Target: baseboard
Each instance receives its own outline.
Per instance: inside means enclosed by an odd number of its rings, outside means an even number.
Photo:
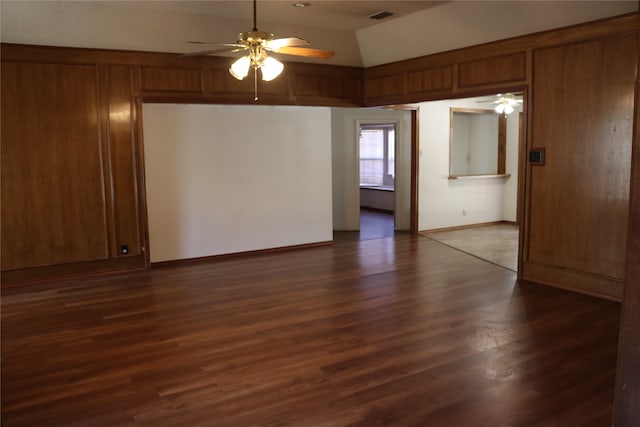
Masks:
[[[472,228],[485,226],[492,225],[516,225],[517,227],[517,222],[511,221],[499,220],[501,221],[494,221],[481,223],[471,224],[433,229],[420,230],[418,234],[426,234],[447,231],[451,231]]]
[[[125,272],[144,270],[146,268],[145,263],[144,254],[119,257],[114,259],[99,260],[62,264],[4,271],[1,273],[2,289],[19,288],[28,284],[53,282],[84,277],[91,277],[103,275],[119,274]]]
[[[590,296],[596,298],[603,299],[615,302],[620,303],[622,302],[622,298],[597,292],[590,291],[576,287],[569,286],[556,283],[548,281],[538,279],[526,276],[524,276],[518,280],[522,281],[537,284],[539,285],[548,286],[572,292]]]
[[[364,206],[360,206],[361,211],[362,210],[387,214],[392,214],[396,213],[392,210],[389,210],[371,207]]]
[[[206,263],[235,258],[241,258],[267,254],[294,251],[329,246],[333,245],[333,241],[324,241],[305,244],[285,246],[281,247],[263,249],[231,253],[208,256],[166,261],[156,262],[151,263],[151,268],[159,268],[205,263]]]

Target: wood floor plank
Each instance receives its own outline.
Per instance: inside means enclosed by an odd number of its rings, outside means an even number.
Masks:
[[[445,425],[450,426],[606,426],[611,420],[620,306],[616,303],[529,283],[518,283],[513,272],[465,254],[430,239],[401,236],[359,242],[348,238],[327,247],[186,265],[175,265],[125,275],[29,285],[2,291],[2,421],[4,426],[198,426],[290,425],[301,426]]]

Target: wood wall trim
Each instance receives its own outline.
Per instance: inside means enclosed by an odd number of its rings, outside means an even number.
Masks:
[[[536,281],[547,284],[552,283],[558,286],[568,289],[580,290],[591,295],[608,296],[613,299],[620,301],[623,293],[623,281],[603,275],[590,273],[579,270],[567,269],[560,266],[543,264],[532,262],[525,262],[522,269],[522,278],[532,281]]]
[[[569,291],[576,293],[590,296],[615,302],[621,302],[621,298],[619,297],[612,296],[608,294],[590,290],[584,288],[580,286],[576,286],[561,284],[554,280],[547,280],[536,277],[523,276],[518,278],[519,281],[539,284]]]
[[[362,106],[363,88],[363,68],[353,67],[293,62],[285,62],[285,71],[281,77],[271,82],[259,82],[259,100],[254,103],[252,78],[239,81],[228,75],[230,59],[221,57],[181,57],[177,54],[90,49],[10,44],[1,44],[2,62],[66,64],[111,65],[128,65],[136,67],[137,83],[133,96],[156,102],[185,102],[231,104],[335,106],[355,107]],[[296,89],[300,89],[302,93],[296,93]]]
[[[627,248],[626,271],[626,279],[624,289],[621,320],[614,406],[614,419],[613,426],[620,427],[632,426],[638,421],[640,414],[640,98],[640,63],[639,61],[636,77],[635,104],[635,120],[633,141],[632,170]]]
[[[143,255],[123,257],[113,259],[63,264],[6,271],[1,271],[1,279],[3,292],[7,288],[20,287],[26,283],[43,282],[50,282],[64,278],[67,279],[71,278],[106,274],[110,273],[141,270],[146,268],[145,260]]]
[[[204,93],[204,80],[202,70],[197,68],[177,68],[140,66],[140,73],[141,91],[145,92],[152,91],[161,91],[185,93]]]
[[[410,206],[410,229],[409,231],[412,236],[416,236],[419,234],[418,215],[418,200],[419,195],[418,190],[419,166],[419,128],[418,111],[414,108],[411,112],[411,159]]]
[[[518,52],[470,61],[458,63],[458,89],[482,86],[489,84],[516,83],[524,81],[526,76],[526,54],[524,50]]]
[[[255,256],[272,254],[282,252],[302,250],[329,246],[333,246],[333,241],[324,241],[305,244],[294,245],[256,250],[247,251],[200,257],[151,263],[151,268],[159,268],[179,266],[194,264],[214,262],[234,258],[243,258]]]
[[[146,178],[145,169],[143,112],[142,114],[143,103],[141,99],[137,98],[132,106],[133,120],[134,128],[132,137],[137,139],[134,145],[134,163],[133,165],[136,169],[136,175],[137,183],[135,187],[139,216],[139,228],[138,233],[141,245],[140,249],[144,257],[145,266],[150,267],[150,253],[147,249],[149,246],[148,219],[146,197]]]
[[[431,229],[420,230],[419,233],[421,235],[428,236],[429,234],[441,232],[462,230],[488,226],[493,225],[517,225],[516,223],[509,221],[499,220],[497,221],[492,221],[479,223],[469,224]]]

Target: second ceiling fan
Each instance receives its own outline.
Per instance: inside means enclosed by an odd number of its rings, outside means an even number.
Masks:
[[[195,52],[182,55],[183,57],[207,55],[230,52],[239,52],[248,51],[246,55],[241,57],[232,64],[229,71],[232,76],[239,80],[244,79],[253,68],[257,101],[257,70],[260,70],[263,81],[270,81],[276,78],[284,68],[283,64],[268,54],[268,52],[305,57],[327,59],[334,56],[334,51],[308,48],[309,42],[298,37],[274,38],[274,34],[257,30],[257,11],[256,0],[253,0],[253,27],[251,31],[240,33],[236,43],[218,43],[191,41],[188,43],[199,44],[212,44],[224,47],[215,49]]]

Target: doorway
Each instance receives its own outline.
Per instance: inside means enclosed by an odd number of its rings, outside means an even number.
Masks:
[[[349,240],[359,239],[361,224],[360,158],[359,153],[360,125],[383,124],[391,123],[395,125],[395,143],[392,152],[395,159],[390,171],[387,164],[387,175],[393,174],[392,208],[382,208],[393,211],[391,233],[411,231],[414,235],[418,234],[417,224],[416,169],[416,110],[395,108],[343,108],[337,107],[331,109],[332,145],[332,201],[334,238],[338,232],[341,237],[348,235]],[[385,183],[383,175],[376,184],[380,187],[380,179]],[[379,164],[384,166],[383,161],[378,160]]]
[[[397,125],[393,122],[380,122],[378,123],[360,123],[358,133],[359,162],[358,160],[360,203],[360,240],[370,240],[380,238],[393,237],[395,228],[395,201],[396,139]]]

